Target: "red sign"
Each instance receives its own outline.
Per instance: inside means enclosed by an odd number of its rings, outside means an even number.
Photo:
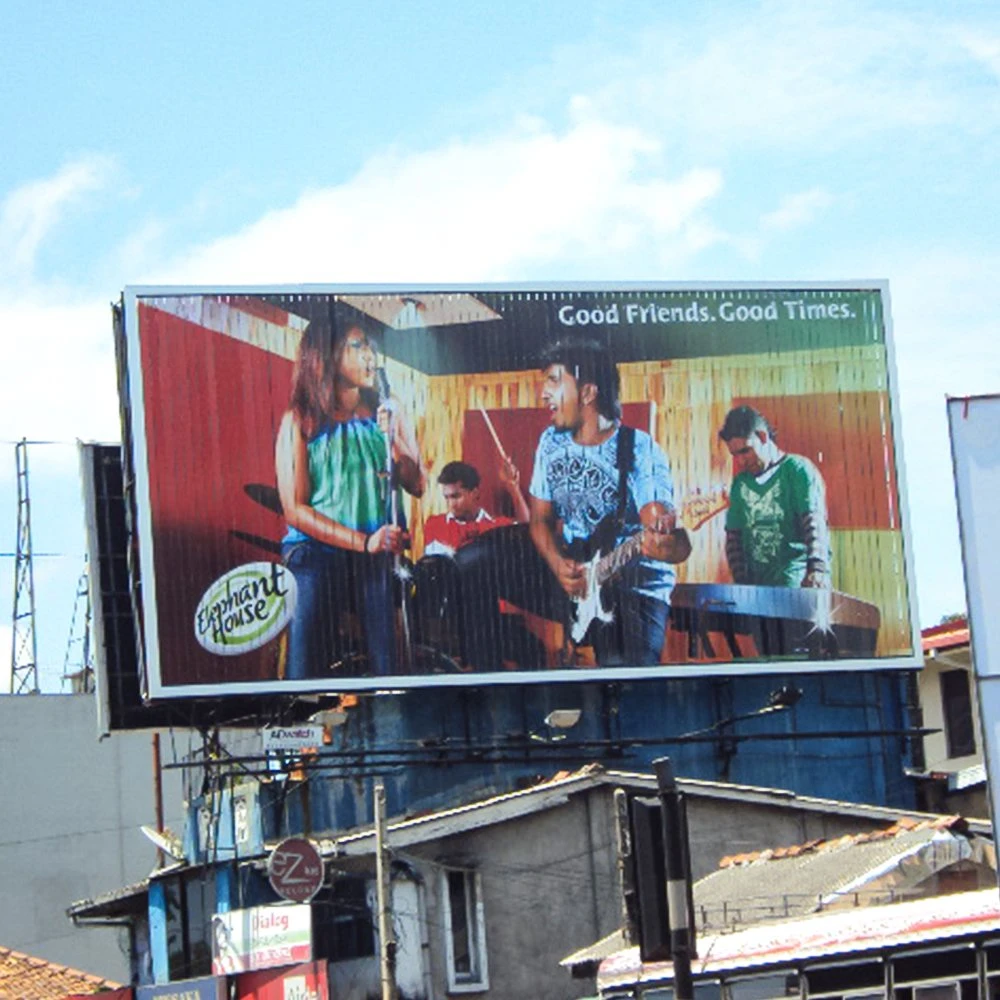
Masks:
[[[268,864],[269,881],[275,892],[283,898],[293,902],[308,902],[317,894],[323,882],[324,868],[322,857],[312,842],[302,837],[290,837],[279,843],[270,856]]]
[[[236,995],[239,1000],[308,1000],[327,1000],[329,993],[327,966],[325,962],[310,962],[290,968],[244,974],[236,977]]]

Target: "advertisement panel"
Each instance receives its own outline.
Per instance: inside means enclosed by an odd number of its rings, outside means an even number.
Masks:
[[[918,665],[885,286],[864,285],[520,288],[380,288],[128,289],[124,352],[137,513],[148,690],[152,698],[755,672]]]
[[[1000,622],[995,610],[1000,604],[1000,525],[996,516],[997,498],[1000,493],[1000,395],[968,398],[950,398],[947,403],[961,540],[972,657],[977,683],[981,728],[985,742],[985,755],[993,822],[997,822],[997,809],[1000,802]]]
[[[248,973],[237,977],[235,984],[235,1000],[328,1000],[330,993],[327,963],[316,961],[277,971]]]
[[[136,986],[136,1000],[226,1000],[228,995],[225,978],[220,977],[200,977],[195,979],[181,980],[161,985]]]
[[[308,904],[269,905],[218,913],[213,916],[213,944],[212,973],[217,976],[287,966],[312,960],[312,938],[311,909]]]

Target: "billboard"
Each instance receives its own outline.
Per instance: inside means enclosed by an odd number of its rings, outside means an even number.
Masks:
[[[120,364],[135,492],[146,690],[156,698],[802,670],[918,666],[886,289],[875,282],[854,285],[570,287],[128,289]]]
[[[997,810],[1000,803],[1000,630],[995,609],[1000,601],[1000,582],[996,569],[1000,555],[1000,531],[996,516],[997,496],[1000,489],[1000,396],[948,398],[947,405],[961,540],[972,657],[975,672],[993,823],[997,824]]]

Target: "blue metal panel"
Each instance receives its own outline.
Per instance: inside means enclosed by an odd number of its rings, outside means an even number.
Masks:
[[[370,767],[381,771],[386,782],[391,814],[443,807],[515,788],[526,780],[597,760],[611,767],[649,771],[652,760],[669,753],[679,776],[789,789],[800,794],[908,808],[916,806],[915,787],[903,770],[909,763],[908,742],[898,734],[910,724],[905,701],[905,674],[888,671],[719,677],[574,685],[503,686],[409,692],[363,700],[336,736],[338,749],[362,750],[388,747],[484,747],[524,746],[529,734],[549,738],[543,720],[554,708],[582,708],[581,720],[562,743],[529,743],[528,757],[516,763],[486,763],[469,753],[465,762],[384,767],[372,760]],[[266,835],[302,832],[307,797],[312,831],[349,828],[370,821],[370,777],[318,774],[306,787],[292,782],[280,793],[272,788]],[[726,723],[731,718],[750,715],[766,705],[771,692],[787,683],[802,691],[801,701],[792,709]],[[623,741],[632,739],[652,741],[617,751],[591,749],[569,763],[552,758],[576,741]],[[835,738],[794,738],[794,733],[839,732]],[[746,738],[776,734],[776,739]]]
[[[153,978],[154,983],[161,984],[169,982],[169,966],[167,942],[167,905],[165,888],[162,882],[150,882],[148,897],[149,933]]]

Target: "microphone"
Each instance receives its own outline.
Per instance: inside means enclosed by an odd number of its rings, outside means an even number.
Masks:
[[[390,385],[385,368],[380,366],[376,370],[376,384],[378,399],[378,403],[380,406],[389,401],[391,393]]]

